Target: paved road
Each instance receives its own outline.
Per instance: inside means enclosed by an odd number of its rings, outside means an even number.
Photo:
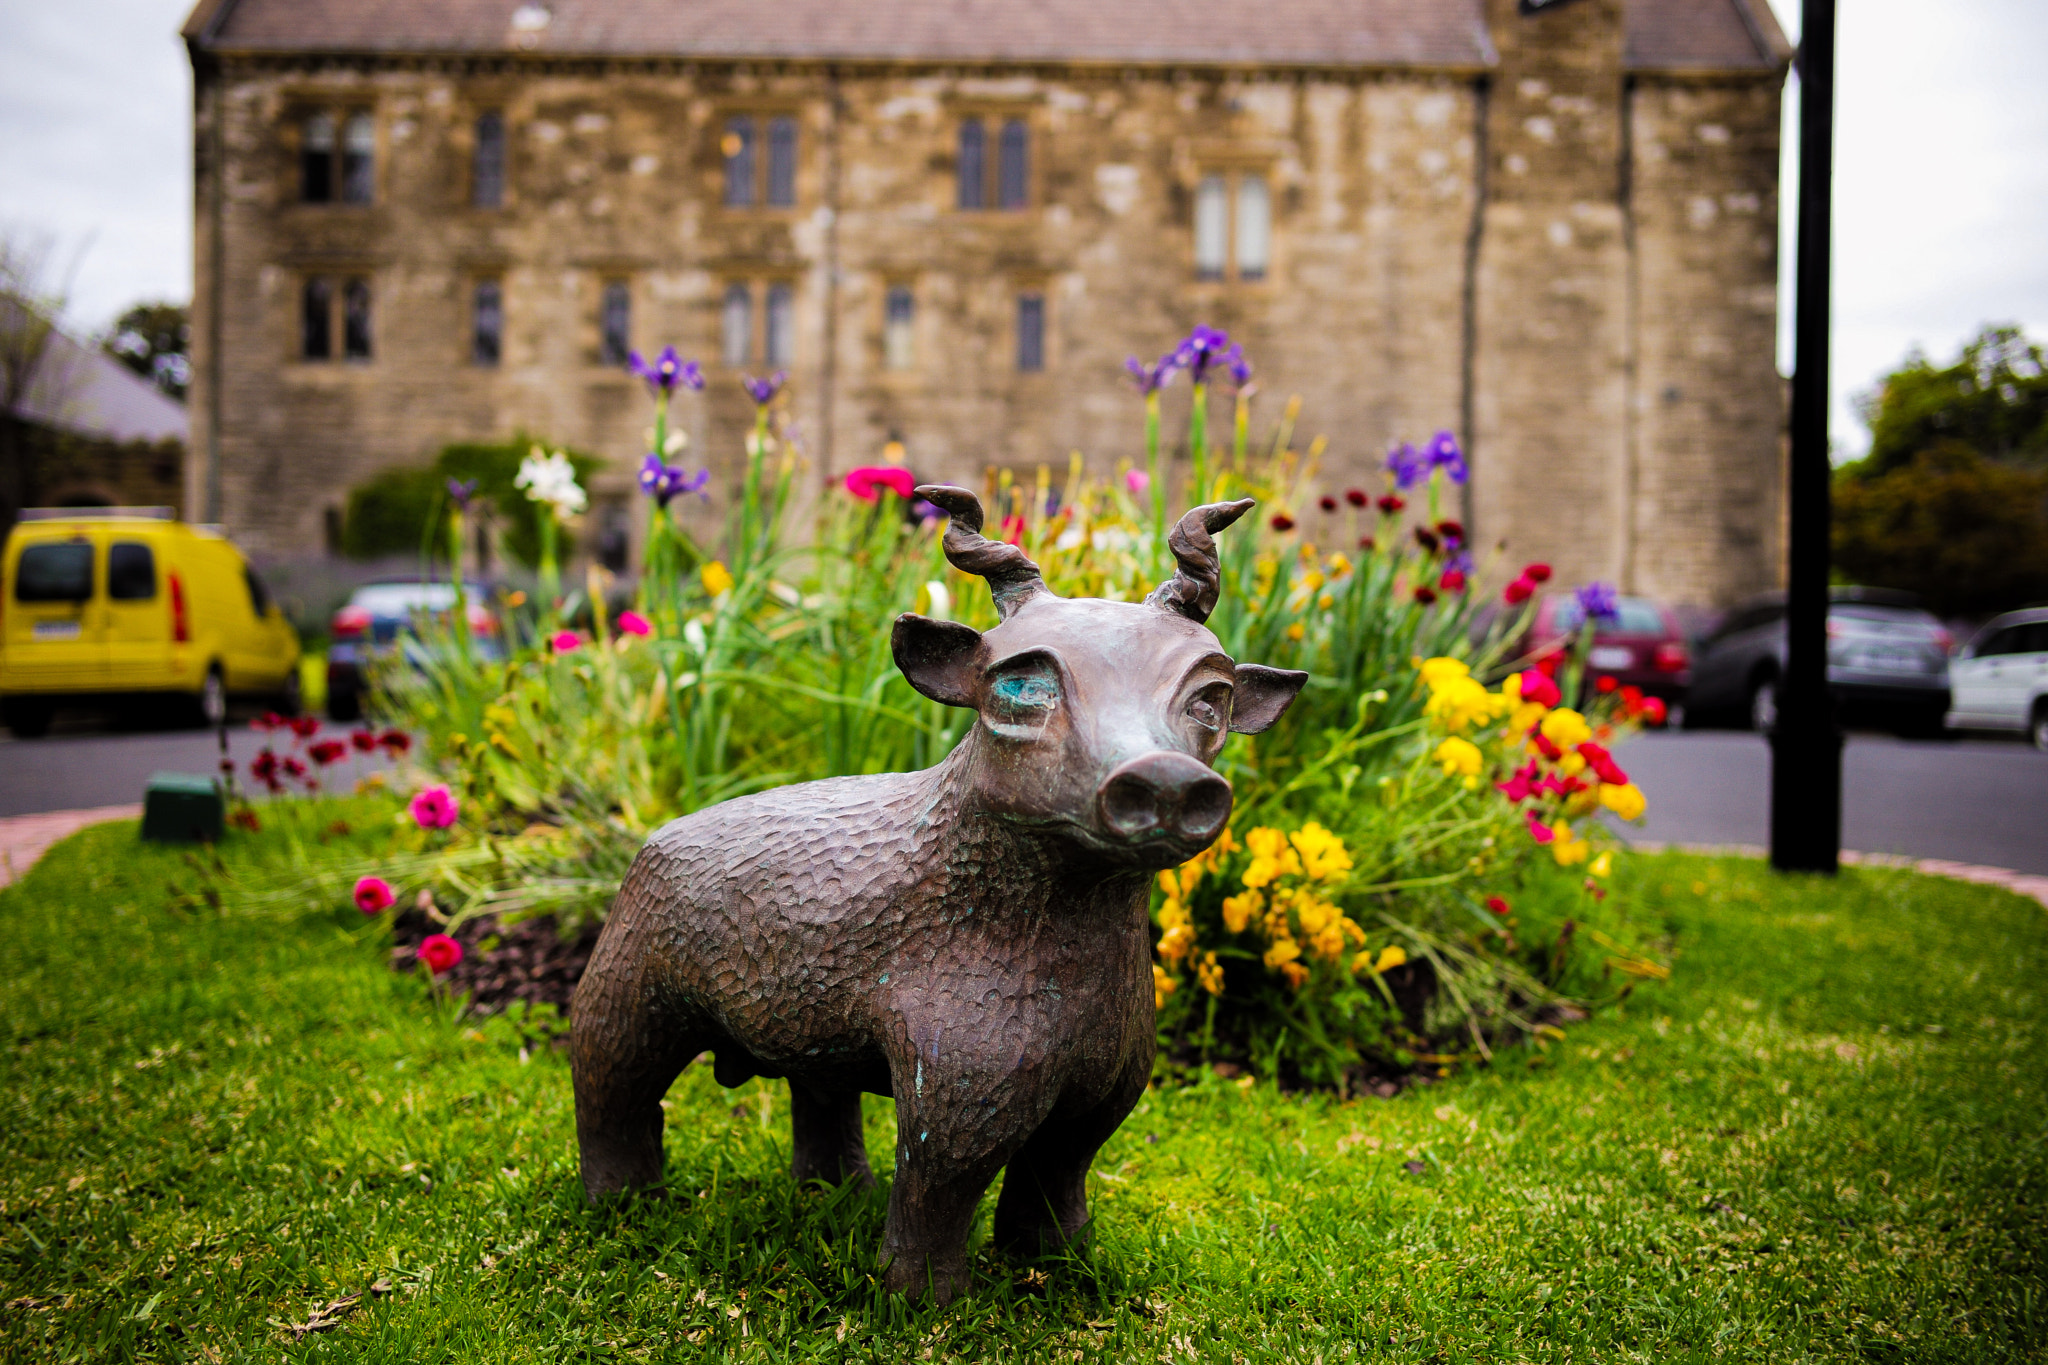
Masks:
[[[1852,734],[1844,754],[1843,848],[1862,852],[1945,859],[2048,875],[2048,755],[2014,741],[1977,738],[1921,741]],[[1649,810],[1640,829],[1627,832],[1632,841],[1762,845],[1768,842],[1770,750],[1764,739],[1749,733],[1701,731],[1643,734],[1619,748],[1616,756],[1648,797]]]

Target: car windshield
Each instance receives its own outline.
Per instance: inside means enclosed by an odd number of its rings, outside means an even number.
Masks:
[[[1666,629],[1662,612],[1652,600],[1623,596],[1618,602],[1618,619],[1600,623],[1596,628],[1597,633],[1643,634],[1664,634]],[[1577,630],[1583,619],[1583,608],[1575,597],[1558,600],[1553,610],[1551,628],[1558,633],[1569,633]]]
[[[1836,603],[1829,606],[1830,619],[1882,623],[1889,625],[1911,625],[1924,627],[1930,630],[1942,629],[1940,620],[1924,610],[1867,603]]]
[[[357,589],[350,599],[351,605],[367,610],[374,618],[405,619],[418,612],[436,612],[449,610],[454,604],[454,589],[450,583],[374,583]],[[482,591],[475,585],[468,585],[468,593],[472,601],[480,599]]]

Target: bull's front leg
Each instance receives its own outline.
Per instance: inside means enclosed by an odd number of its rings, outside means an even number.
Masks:
[[[1151,1053],[1129,1063],[1109,1095],[1093,1107],[1073,1114],[1056,1108],[1036,1129],[1008,1164],[994,1218],[993,1241],[1006,1254],[1035,1256],[1085,1241],[1089,1224],[1085,1179],[1095,1154],[1141,1098],[1150,1079]]]

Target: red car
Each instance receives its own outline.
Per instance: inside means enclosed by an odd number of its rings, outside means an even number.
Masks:
[[[1640,689],[1641,694],[1658,698],[1668,707],[1683,704],[1691,682],[1691,659],[1684,634],[1672,610],[1648,598],[1623,596],[1618,599],[1618,617],[1597,624],[1587,663],[1587,680],[1595,685],[1602,677],[1611,677],[1617,687]],[[1511,647],[1510,658],[1538,662],[1554,655],[1561,666],[1577,637],[1584,613],[1575,595],[1547,594],[1540,598],[1528,632]]]

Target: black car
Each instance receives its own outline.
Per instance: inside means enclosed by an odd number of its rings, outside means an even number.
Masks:
[[[418,664],[426,646],[419,636],[420,624],[434,619],[444,624],[454,605],[454,588],[449,582],[409,579],[377,581],[360,586],[334,615],[331,625],[332,638],[326,669],[328,718],[343,723],[360,719],[372,659],[403,655]],[[482,658],[503,657],[496,617],[488,606],[491,590],[481,583],[465,582],[470,632]]]
[[[1878,588],[1831,589],[1827,621],[1827,680],[1843,721],[1880,726],[1907,735],[1939,735],[1950,700],[1948,664],[1952,638],[1948,630],[1911,595]],[[1694,725],[1734,720],[1768,732],[1776,723],[1778,681],[1783,674],[1787,649],[1786,610],[1782,593],[1751,600],[1732,611],[1695,651],[1687,720]]]

